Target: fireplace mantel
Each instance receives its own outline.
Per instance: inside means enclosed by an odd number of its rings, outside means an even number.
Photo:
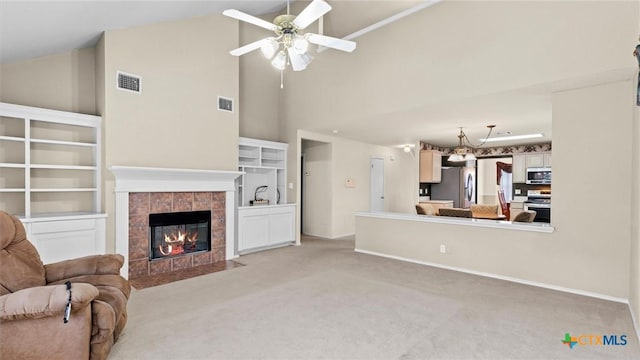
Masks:
[[[174,192],[185,191],[235,191],[234,182],[237,177],[243,174],[243,172],[235,171],[206,170],[198,169],[155,168],[147,167],[116,166],[112,166],[108,168],[114,175],[116,181],[115,186],[115,192],[155,192],[170,191]]]
[[[113,173],[115,180],[115,225],[116,229],[115,250],[126,258],[120,273],[128,279],[129,273],[128,260],[129,252],[129,193],[144,192],[225,192],[226,221],[226,261],[237,257],[235,241],[235,179],[244,173],[237,171],[227,171],[192,169],[160,168],[121,166],[112,166],[108,169]]]

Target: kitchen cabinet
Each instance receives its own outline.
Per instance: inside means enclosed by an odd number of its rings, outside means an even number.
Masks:
[[[432,150],[421,150],[420,153],[419,181],[421,183],[440,183],[441,179],[442,171],[441,173],[442,165],[442,153],[438,151]]]
[[[526,155],[522,154],[517,154],[513,155],[512,162],[512,183],[526,183]]]
[[[514,154],[512,160],[512,183],[526,183],[526,168],[534,168],[551,167],[551,153],[535,153],[531,154]]]

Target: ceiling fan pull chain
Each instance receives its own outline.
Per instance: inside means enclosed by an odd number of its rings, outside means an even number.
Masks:
[[[283,81],[284,77],[284,70],[279,71],[281,72],[281,81],[280,88],[283,89],[284,87]]]

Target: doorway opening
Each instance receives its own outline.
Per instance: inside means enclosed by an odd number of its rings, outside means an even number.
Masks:
[[[332,191],[332,144],[313,140],[301,139],[301,182],[300,189],[301,193],[300,200],[300,230],[301,234],[327,238],[331,238],[332,225],[332,221],[331,217],[333,213],[331,197]]]

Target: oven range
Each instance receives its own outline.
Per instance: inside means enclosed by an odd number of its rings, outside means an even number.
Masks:
[[[524,210],[531,210],[536,211],[536,216],[533,222],[539,222],[550,223],[551,215],[551,190],[528,190],[527,193],[528,196],[527,201],[524,202]]]

